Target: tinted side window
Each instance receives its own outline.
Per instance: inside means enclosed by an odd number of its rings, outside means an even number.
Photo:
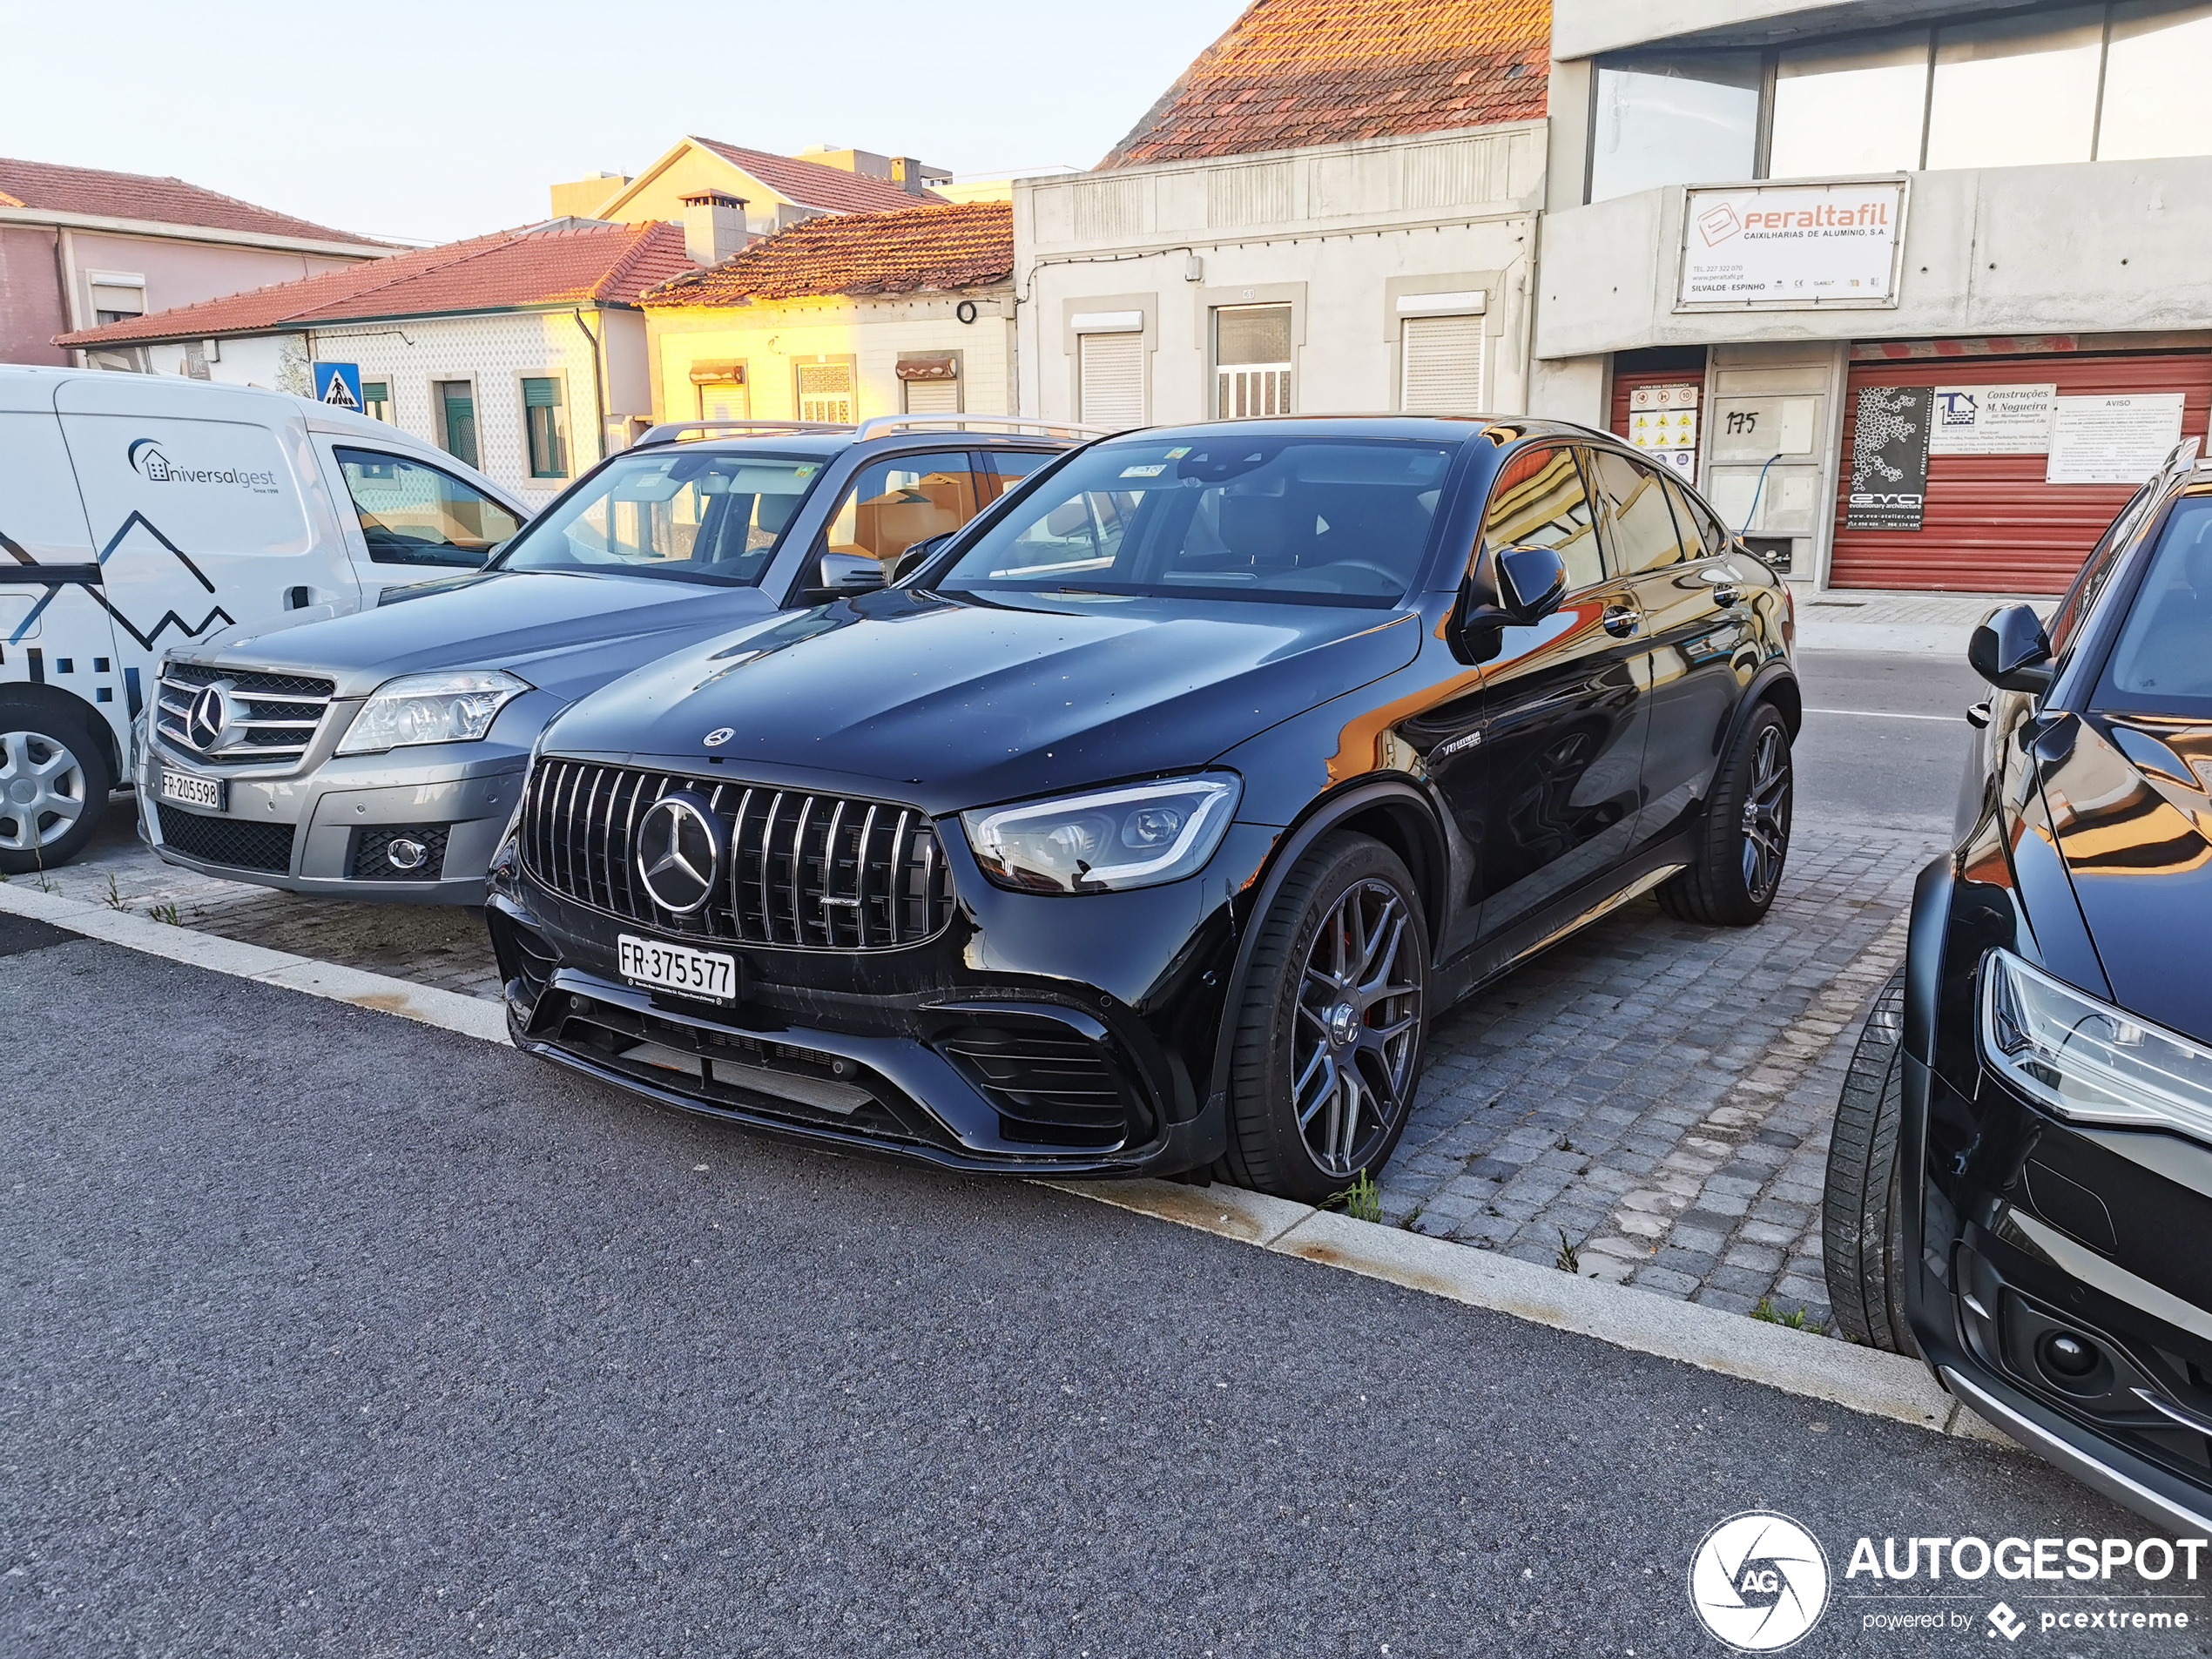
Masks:
[[[1588,451],[1597,489],[1607,507],[1609,547],[1616,570],[1625,575],[1660,569],[1679,563],[1683,557],[1683,536],[1669,505],[1667,482],[1656,472],[1609,450]]]
[[[1553,548],[1566,565],[1569,591],[1595,585],[1605,580],[1591,502],[1571,448],[1539,446],[1519,451],[1506,462],[1493,486],[1484,523],[1483,541],[1494,552],[1516,544]]]
[[[1731,540],[1713,516],[1676,478],[1669,477],[1664,480],[1683,541],[1686,558],[1693,559],[1720,556],[1730,551]]]
[[[2155,479],[2146,483],[2121,511],[2090,554],[2055,615],[2048,631],[2054,658],[2063,654],[2084,617],[2087,614],[2137,529],[2158,499],[2161,481]]]
[[[373,563],[469,567],[481,566],[494,548],[515,536],[521,523],[508,509],[462,482],[435,468],[389,454],[339,447],[335,452]]]
[[[979,511],[977,482],[968,451],[896,455],[862,466],[826,532],[827,550],[833,552],[863,554],[891,563],[914,544],[961,528]]]
[[[986,452],[989,469],[979,477],[983,488],[983,504],[988,505],[1056,459],[1059,452],[1046,452],[995,449]]]

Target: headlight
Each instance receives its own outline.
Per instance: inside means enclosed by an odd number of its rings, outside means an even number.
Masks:
[[[1991,1066],[2024,1092],[2066,1119],[2093,1124],[2175,1130],[2212,1143],[2212,1050],[2074,989],[2000,949],[1984,961],[1979,1024],[1983,1056]]]
[[[383,683],[364,704],[335,752],[340,754],[377,752],[401,746],[482,739],[501,708],[531,687],[519,678],[496,670],[406,675]]]
[[[963,827],[979,864],[991,880],[1001,886],[1039,892],[1078,893],[1140,887],[1178,880],[1200,869],[1220,843],[1236,806],[1242,785],[1232,774],[1216,774],[1133,786],[1047,801],[962,813]]]

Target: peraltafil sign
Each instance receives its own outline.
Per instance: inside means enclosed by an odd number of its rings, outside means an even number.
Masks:
[[[1903,179],[1856,183],[1693,188],[1687,192],[1676,310],[1895,307],[1907,185]]]

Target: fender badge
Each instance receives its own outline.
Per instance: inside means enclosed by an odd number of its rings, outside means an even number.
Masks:
[[[720,747],[734,737],[734,729],[725,725],[711,732],[702,739],[705,747]]]

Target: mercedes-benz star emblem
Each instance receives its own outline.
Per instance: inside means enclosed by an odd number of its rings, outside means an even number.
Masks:
[[[679,916],[701,909],[713,891],[724,853],[725,831],[703,798],[685,792],[656,799],[642,818],[637,829],[637,867],[648,894],[663,910]]]
[[[704,746],[718,747],[729,742],[735,735],[733,727],[723,726],[710,732],[703,739]]]
[[[187,713],[185,732],[193,745],[203,752],[211,750],[221,736],[230,718],[226,691],[227,683],[219,681],[205,686],[195,697]]]

